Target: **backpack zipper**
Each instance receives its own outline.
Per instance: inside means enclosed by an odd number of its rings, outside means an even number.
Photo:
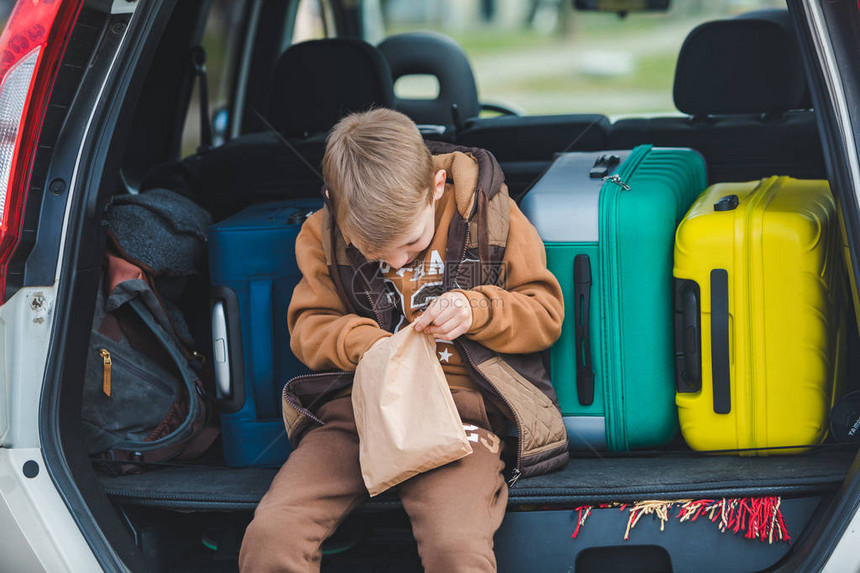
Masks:
[[[111,355],[109,351],[103,348],[99,353],[102,356],[105,367],[105,373],[108,378],[108,390],[110,390],[110,378],[112,369],[111,367],[115,364],[129,371],[141,379],[169,394],[174,394],[174,388],[162,381],[154,374],[136,365],[120,355]],[[183,378],[180,373],[177,378]],[[111,393],[105,392],[109,395]]]
[[[110,353],[107,349],[101,348],[99,353],[103,360],[103,391],[106,396],[111,397],[111,372],[112,362]]]

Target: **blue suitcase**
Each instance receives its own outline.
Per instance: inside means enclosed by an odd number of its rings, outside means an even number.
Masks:
[[[322,206],[322,200],[304,199],[273,202],[254,205],[210,227],[209,234],[210,277],[212,286],[212,321],[213,355],[217,395],[223,409],[221,424],[225,463],[235,467],[258,466],[280,466],[290,453],[280,409],[282,385],[289,379],[309,371],[291,352],[287,322],[287,310],[293,290],[301,277],[295,255],[295,241],[302,224],[309,215]]]

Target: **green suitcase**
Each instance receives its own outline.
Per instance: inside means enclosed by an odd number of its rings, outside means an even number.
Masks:
[[[677,224],[707,183],[705,161],[695,150],[679,148],[660,148],[644,145],[629,151],[562,153],[522,200],[522,209],[536,227],[545,244],[548,268],[557,276],[564,294],[565,316],[561,337],[550,351],[551,376],[561,406],[572,448],[623,451],[666,444],[677,435],[678,424],[675,404],[673,283],[672,279],[674,234]]]

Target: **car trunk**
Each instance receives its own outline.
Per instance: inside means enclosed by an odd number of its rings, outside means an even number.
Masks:
[[[786,540],[750,540],[743,537],[755,529],[751,523],[725,534],[718,529],[719,519],[705,528],[702,520],[695,535],[705,546],[696,558],[683,550],[692,534],[672,523],[685,503],[716,499],[752,503],[775,499],[785,520],[786,533],[794,540],[803,535],[842,484],[855,458],[856,446],[828,442],[805,453],[790,455],[757,455],[753,452],[692,452],[679,437],[669,445],[658,449],[627,452],[575,451],[565,469],[536,477],[519,479],[509,490],[508,516],[497,537],[500,570],[528,570],[528,551],[515,549],[517,542],[530,546],[540,542],[545,532],[553,531],[555,541],[547,542],[546,551],[555,555],[541,559],[549,571],[572,559],[578,564],[576,571],[603,570],[609,558],[593,552],[598,545],[615,546],[624,560],[639,559],[658,567],[667,560],[675,571],[689,570],[693,565],[702,571],[769,567],[784,557],[791,547]],[[132,475],[99,474],[99,483],[116,508],[125,513],[132,528],[151,530],[163,546],[172,543],[163,536],[178,520],[189,519],[189,527],[200,535],[185,540],[187,551],[203,560],[235,559],[243,530],[278,470],[273,467],[228,467],[217,444],[204,458],[190,463],[143,464],[143,473]],[[398,548],[387,565],[395,570],[419,570],[409,525],[395,491],[367,500],[341,528],[340,537],[326,545],[333,553],[323,561],[328,570],[353,570],[359,562],[375,568],[378,550]],[[641,508],[657,502],[671,502],[669,523],[656,523],[653,516],[638,525],[632,535],[625,525],[631,514],[616,511],[618,504]],[[854,331],[849,338],[851,360],[845,380],[855,380],[858,337]],[[225,537],[214,551],[201,541],[212,528]],[[142,541],[169,569],[179,563],[155,548],[152,541]],[[630,554],[625,535],[649,547],[641,557]],[[211,289],[202,283],[190,298],[199,303]],[[596,519],[580,524],[583,511],[594,512]],[[187,314],[205,322],[207,317],[190,309]],[[203,522],[193,522],[187,513],[199,513]],[[570,539],[582,525],[578,543]],[[201,516],[220,515],[215,523]]]
[[[570,562],[577,562],[576,571],[603,571],[614,562],[608,556],[594,556],[595,547],[615,548],[614,559],[627,566],[632,558],[656,564],[657,570],[740,571],[770,567],[784,557],[791,547],[787,541],[744,538],[745,531],[721,533],[716,524],[703,519],[696,523],[674,523],[685,500],[701,500],[778,498],[787,533],[793,541],[802,538],[839,487],[854,459],[854,449],[829,448],[803,455],[766,457],[708,456],[681,451],[624,455],[575,455],[565,470],[519,481],[509,490],[508,514],[495,540],[499,571],[529,571],[538,562],[542,571],[560,570]],[[242,532],[277,470],[273,468],[226,468],[222,466],[191,465],[156,469],[137,475],[99,477],[100,483],[119,511],[126,516],[134,530],[151,532],[154,537],[141,538],[140,545],[163,571],[183,570],[191,562],[207,568],[226,560],[224,571],[235,565]],[[408,521],[395,493],[390,491],[362,504],[324,547],[323,571],[421,571],[420,564]],[[658,500],[673,501],[666,525],[649,516],[629,531],[630,513],[614,504],[649,505]],[[214,548],[205,541],[207,535],[221,535],[220,545]],[[166,533],[184,522],[183,538]],[[594,516],[578,528],[584,507]],[[631,547],[647,547],[642,555],[630,555]]]
[[[560,471],[517,481],[510,490],[509,518],[497,538],[500,570],[522,570],[515,560],[526,554],[525,544],[517,553],[516,536],[543,535],[554,527],[558,546],[569,552],[558,560],[577,560],[576,571],[598,571],[610,561],[591,551],[598,545],[616,546],[625,560],[660,561],[663,550],[659,536],[639,544],[650,548],[641,556],[626,552],[631,544],[623,541],[625,513],[621,522],[594,520],[593,530],[599,537],[575,547],[570,539],[577,527],[577,508],[590,507],[598,511],[602,504],[634,504],[652,500],[674,501],[778,497],[786,501],[787,527],[795,540],[823,516],[821,510],[840,488],[854,461],[857,448],[829,442],[804,454],[763,456],[695,453],[678,440],[664,449],[623,453],[575,452],[566,468]],[[131,535],[137,552],[130,553],[140,566],[160,570],[233,570],[242,530],[276,474],[277,468],[232,468],[225,465],[217,446],[197,462],[154,464],[138,475],[97,474],[97,482],[86,482],[92,475],[81,447],[71,449],[72,464],[79,467],[76,482],[94,502],[86,504],[100,522],[122,526],[111,535]],[[346,523],[323,563],[323,571],[379,570],[381,560],[393,571],[418,569],[408,524],[394,492],[364,502]],[[786,543],[771,544],[719,533],[713,525],[714,542],[701,550],[702,570],[732,562],[741,568],[750,551],[764,553],[762,568],[778,562],[790,548]],[[97,261],[105,244],[91,238],[80,242],[78,277],[73,301],[88,301],[80,307],[91,310],[98,279],[92,263]],[[176,125],[169,105],[148,103],[146,111],[164,110],[158,121],[146,114],[134,116],[134,98],[128,98],[124,121],[113,135],[120,149],[155,123]],[[63,380],[65,410],[59,427],[63,442],[74,442],[79,404],[82,367],[72,365]],[[65,344],[78,353],[89,336],[91,322],[81,309],[72,318]],[[97,221],[98,208],[74,220],[75,236],[89,236],[86,229]],[[687,530],[667,526],[663,539],[667,546],[684,543]],[[118,157],[104,161],[105,179],[114,181],[121,179]],[[100,188],[92,187],[90,200],[100,203],[117,188],[101,181],[101,200],[95,201]],[[156,62],[170,60],[169,49],[150,46],[148,53]],[[849,340],[849,356],[860,357],[856,332]],[[199,285],[194,293],[198,301],[209,299],[208,285]],[[857,380],[858,366],[851,362],[846,380]],[[637,527],[657,532],[661,524],[645,521]],[[134,149],[146,147],[149,136],[135,140]],[[138,83],[137,87],[144,102],[148,83]],[[523,155],[530,153],[528,138],[523,138]],[[546,156],[542,164],[532,167],[536,173],[552,159]],[[103,503],[101,492],[105,493],[110,503]]]

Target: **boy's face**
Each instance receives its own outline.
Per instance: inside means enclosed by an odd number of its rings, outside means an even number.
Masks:
[[[359,248],[368,259],[384,261],[393,269],[398,269],[410,263],[429,246],[435,233],[435,205],[444,192],[446,177],[446,170],[440,170],[435,174],[433,184],[434,189],[432,202],[423,206],[416,216],[412,225],[388,247],[380,249],[375,252],[366,252],[359,245]]]

